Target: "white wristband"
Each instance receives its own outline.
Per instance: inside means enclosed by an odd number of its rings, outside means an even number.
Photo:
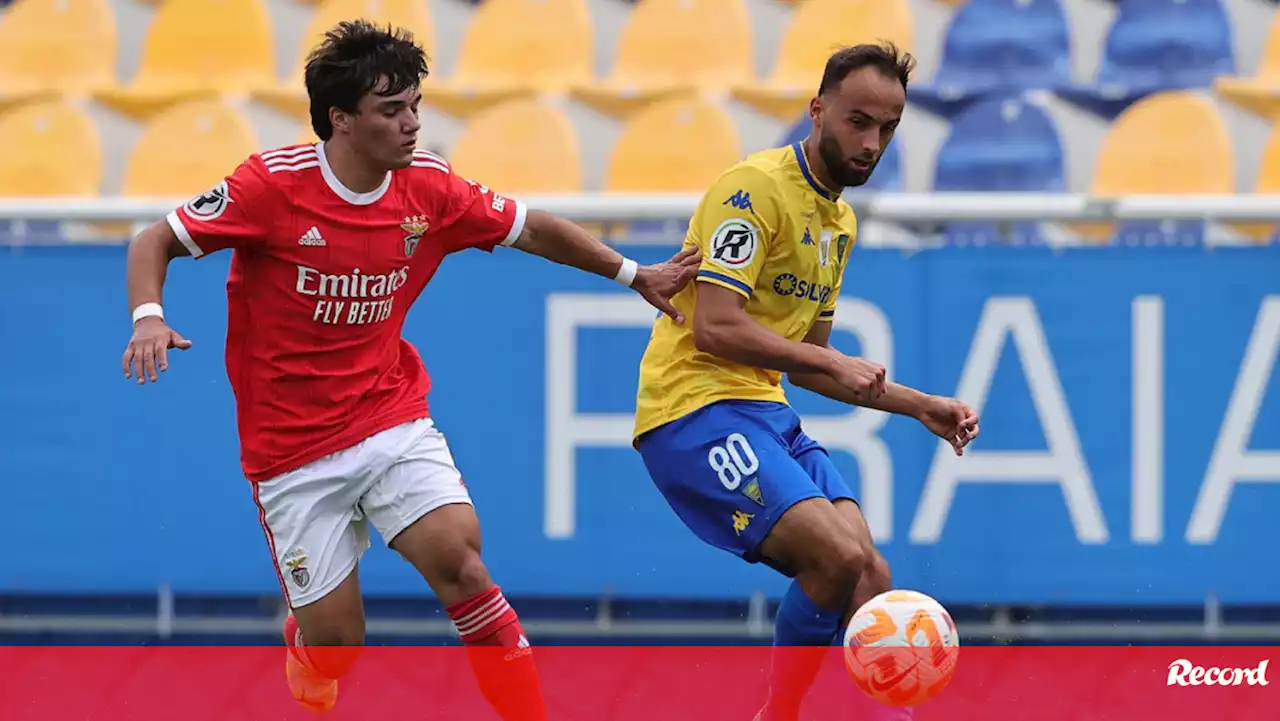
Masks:
[[[638,272],[638,265],[636,261],[628,258],[624,258],[620,268],[614,279],[617,282],[624,286],[630,287],[632,284]]]
[[[152,302],[141,304],[133,310],[132,317],[135,324],[140,320],[147,317],[158,317],[163,319],[164,315],[162,305]]]

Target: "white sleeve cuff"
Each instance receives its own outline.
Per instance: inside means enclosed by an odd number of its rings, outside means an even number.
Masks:
[[[502,246],[512,246],[520,236],[524,228],[527,214],[527,208],[524,202],[515,201],[515,216],[510,230],[506,237],[502,242]]]
[[[176,211],[171,211],[166,217],[168,224],[180,241],[188,251],[193,258],[197,258],[203,255],[202,249],[196,244]]]

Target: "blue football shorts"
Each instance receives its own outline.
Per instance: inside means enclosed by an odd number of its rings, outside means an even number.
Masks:
[[[704,542],[730,552],[753,564],[762,561],[757,549],[780,517],[797,502],[812,498],[855,500],[850,488],[831,461],[825,449],[803,432],[799,416],[785,403],[731,400],[716,402],[644,434],[636,444],[654,484],[683,523]]]

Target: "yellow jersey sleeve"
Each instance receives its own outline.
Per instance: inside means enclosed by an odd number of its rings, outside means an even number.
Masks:
[[[703,261],[697,277],[698,281],[725,287],[749,299],[783,221],[783,201],[777,181],[760,168],[748,165],[740,165],[723,174],[705,194],[691,224],[691,234],[703,255]]]

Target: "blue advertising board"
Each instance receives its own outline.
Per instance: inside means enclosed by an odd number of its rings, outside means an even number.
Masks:
[[[849,407],[791,388],[791,399],[854,485],[900,587],[918,588],[949,602],[1156,604],[1199,603],[1211,592],[1232,603],[1280,602],[1280,576],[1269,565],[1280,506],[1280,384],[1271,383],[1280,338],[1280,248],[943,249],[916,253],[857,249],[848,272],[833,342],[886,363],[894,380],[967,401],[982,413],[982,435],[964,458],[956,458],[914,421]],[[175,357],[160,385],[140,387],[122,378],[118,361],[130,329],[123,292],[123,248],[58,246],[0,250],[0,476],[9,510],[0,532],[0,589],[81,592],[147,590],[167,581],[179,592],[274,593],[276,582],[249,487],[240,474],[232,398],[223,366],[226,254],[173,264],[165,300],[170,321],[196,345]],[[628,439],[638,363],[654,314],[633,295],[607,282],[512,251],[462,253],[449,259],[409,317],[405,335],[420,348],[434,380],[431,404],[477,499],[490,569],[509,594],[712,598],[781,593],[782,578],[702,545],[680,524],[651,485]],[[361,571],[369,593],[417,593],[425,586],[396,556],[376,543]],[[664,257],[670,248],[631,248],[641,261]]]

